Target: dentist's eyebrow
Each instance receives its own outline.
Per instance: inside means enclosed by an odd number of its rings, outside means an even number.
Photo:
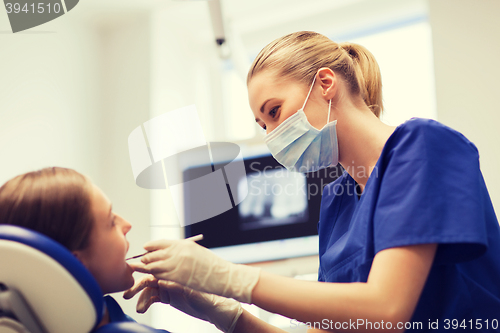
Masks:
[[[111,217],[112,215],[112,205],[110,205],[110,208],[108,216]]]
[[[265,101],[261,107],[260,110],[261,113],[264,113],[264,110],[266,103],[270,101],[272,99],[269,99]]]

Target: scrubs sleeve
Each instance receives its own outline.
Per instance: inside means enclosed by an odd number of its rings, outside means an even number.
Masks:
[[[321,268],[321,266],[318,270],[318,282],[325,282],[325,280],[322,273]]]
[[[427,123],[416,122],[405,131],[400,131],[396,136],[389,139],[391,148],[380,162],[379,194],[374,213],[373,228],[375,252],[394,247],[431,243],[439,243],[434,263],[453,263],[471,260],[483,254],[487,249],[487,237],[484,210],[482,206],[483,189],[481,185],[481,176],[478,152],[475,146],[461,134],[437,122],[427,120]]]

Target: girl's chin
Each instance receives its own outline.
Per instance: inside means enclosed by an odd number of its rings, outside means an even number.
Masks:
[[[128,282],[128,286],[124,289],[126,290],[130,289],[134,284],[135,282],[134,278],[131,274],[129,281]]]
[[[126,264],[127,266],[127,274],[128,272],[130,279],[128,280],[133,281],[130,283],[132,283],[131,287],[134,283],[134,279],[133,275],[134,271],[130,266],[131,265]]]
[[[127,271],[129,271],[133,273],[134,271],[134,270],[126,261],[125,263]]]
[[[121,292],[130,289],[134,284],[134,278],[131,273],[123,276],[117,277],[112,281],[108,281],[108,283],[104,285],[100,284],[103,292],[103,294],[108,294],[117,292]]]

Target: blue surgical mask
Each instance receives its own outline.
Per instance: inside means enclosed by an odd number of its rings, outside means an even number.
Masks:
[[[309,123],[305,114],[304,109],[315,82],[315,77],[305,101],[303,107],[287,119],[266,136],[265,141],[270,151],[275,159],[289,170],[305,173],[312,172],[328,167],[337,165],[338,161],[338,147],[336,129],[336,120],[329,123],[331,104],[331,99],[329,105],[327,123],[321,130],[316,129]]]

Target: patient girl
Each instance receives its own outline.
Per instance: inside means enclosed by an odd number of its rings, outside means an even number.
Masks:
[[[117,214],[113,213],[110,201],[99,188],[92,184],[88,178],[73,170],[55,167],[27,173],[13,178],[0,187],[0,223],[21,226],[44,234],[69,249],[92,274],[105,294],[126,290],[134,284],[133,271],[124,260],[129,246],[126,235],[131,228],[130,223]],[[117,303],[110,297],[105,298],[108,310],[99,326],[115,321],[130,321],[128,317],[124,315]]]

